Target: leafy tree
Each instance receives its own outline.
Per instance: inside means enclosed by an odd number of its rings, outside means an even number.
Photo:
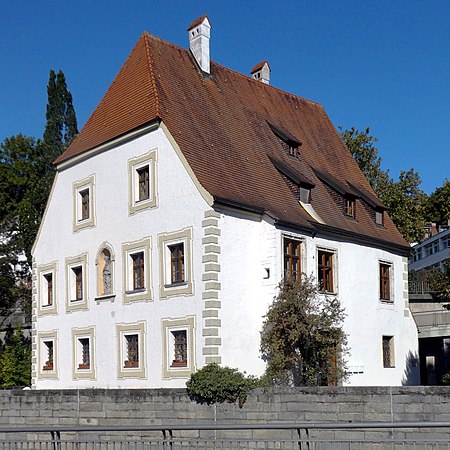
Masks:
[[[369,128],[362,132],[355,129],[345,130],[340,129],[340,134],[350,152],[377,195],[387,208],[390,216],[397,227],[407,241],[416,242],[422,238],[425,224],[425,205],[427,201],[427,196],[419,187],[421,183],[420,175],[413,169],[406,171],[401,171],[398,181],[394,181],[390,176],[388,171],[384,171],[381,167],[381,158],[375,145],[378,140],[370,134]]]
[[[450,182],[447,178],[441,187],[436,188],[434,192],[429,196],[428,201],[426,207],[426,215],[427,221],[432,222],[439,224],[446,224],[450,216]]]
[[[19,386],[29,386],[31,383],[31,342],[23,337],[22,329],[18,326],[14,331],[14,332],[10,341],[5,344],[0,354],[0,385],[5,388],[9,388]]]
[[[342,326],[345,315],[339,301],[336,297],[325,297],[318,294],[318,290],[313,278],[303,275],[300,280],[292,281],[286,280],[279,285],[279,294],[275,298],[266,315],[261,334],[261,350],[263,359],[267,362],[266,377],[276,382],[300,386],[305,385],[309,386],[318,385],[335,384],[346,377],[344,357],[337,357],[346,353],[346,337]]]
[[[248,392],[259,385],[259,380],[251,376],[247,377],[236,369],[225,367],[220,367],[217,363],[212,363],[207,365],[192,375],[186,384],[188,393],[191,399],[201,404],[205,403],[209,405],[216,403],[225,403],[223,402],[233,403],[238,399],[240,408],[245,403]]]

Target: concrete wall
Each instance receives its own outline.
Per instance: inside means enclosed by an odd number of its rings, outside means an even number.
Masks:
[[[116,426],[211,423],[216,419],[220,424],[279,422],[322,422],[435,421],[450,421],[450,387],[339,387],[335,388],[321,387],[317,388],[272,388],[268,390],[254,390],[242,408],[235,404],[221,404],[216,407],[198,404],[190,401],[184,389],[112,390],[95,389],[74,390],[0,391],[0,424],[15,426],[34,425],[57,426]],[[332,437],[330,432],[310,430],[311,436]],[[443,430],[425,430],[434,436],[446,436]],[[288,437],[285,432],[270,431],[268,436]],[[361,438],[377,432],[373,431],[361,432],[355,434]],[[246,432],[247,437],[262,436],[257,432]],[[332,432],[343,437],[344,432]],[[389,431],[383,431],[384,435],[389,436]],[[182,436],[177,431],[174,436]],[[4,438],[0,433],[0,440]]]

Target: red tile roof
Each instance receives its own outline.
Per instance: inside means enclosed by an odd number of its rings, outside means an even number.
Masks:
[[[56,160],[58,164],[159,118],[165,123],[203,187],[215,198],[265,211],[283,223],[311,231],[318,225],[301,206],[271,160],[276,160],[314,183],[311,203],[330,231],[338,230],[357,240],[361,238],[405,251],[410,248],[387,216],[384,227],[377,226],[362,204],[358,206],[356,220],[344,216],[315,172],[316,169],[333,177],[341,184],[357,188],[375,198],[371,188],[348,151],[321,105],[260,82],[211,61],[211,76],[204,76],[190,52],[144,32],[114,81],[70,148]],[[299,158],[290,157],[282,148],[279,138],[273,131],[269,124],[286,131],[300,140]]]
[[[250,72],[252,74],[257,71],[262,69],[266,63],[268,66],[270,71],[270,66],[267,60],[265,60],[255,65]]]

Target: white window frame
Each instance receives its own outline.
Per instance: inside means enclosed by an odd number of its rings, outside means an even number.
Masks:
[[[41,379],[59,379],[58,368],[58,331],[56,330],[46,332],[39,332],[37,342],[38,340],[37,377]],[[53,343],[53,368],[50,370],[44,370],[44,366],[48,360],[48,348],[46,343],[51,342]]]
[[[66,312],[70,312],[88,309],[88,257],[87,252],[83,254],[75,257],[66,258],[65,262],[66,270],[65,269],[66,275]],[[76,300],[75,295],[75,272],[72,270],[80,266],[82,270],[82,300]]]
[[[157,156],[157,151],[155,149],[143,155],[128,160],[128,168],[129,214],[131,215],[146,209],[157,207]],[[139,200],[139,180],[138,171],[148,165],[149,170],[149,196],[147,199]]]
[[[135,322],[137,323],[125,324],[116,324],[117,346],[117,355],[118,353],[117,370],[118,378],[146,378],[145,349],[145,322]],[[126,337],[132,335],[138,335],[138,351],[139,363],[138,367],[125,367],[125,363],[127,356],[127,344]]]
[[[151,273],[151,237],[147,237],[138,241],[136,241],[122,244],[122,254],[123,262],[122,266],[123,276],[123,293],[122,297],[123,303],[128,303],[136,301],[148,301],[152,300]],[[144,256],[144,288],[135,290],[133,287],[133,260],[132,256],[142,252]]]
[[[57,314],[58,310],[57,305],[57,269],[58,265],[56,260],[48,264],[38,266],[38,272],[37,276],[38,282],[38,315],[41,316],[49,314]],[[48,305],[48,282],[46,278],[47,275],[52,275],[52,304]]]
[[[85,328],[72,328],[72,376],[74,380],[79,379],[96,379],[95,362],[95,326]],[[83,339],[89,339],[89,368],[80,368],[82,360],[82,346],[80,340]]]
[[[378,260],[378,297],[380,302],[386,304],[390,304],[394,303],[394,291],[395,293],[394,284],[394,265],[392,261],[382,260]],[[389,296],[390,296],[389,300],[381,298],[381,292],[380,290],[381,286],[381,265],[389,266],[389,289],[390,291]]]
[[[84,179],[73,183],[73,231],[76,232],[85,228],[94,227],[95,225],[95,197],[94,192],[95,180],[95,176],[92,175]],[[89,192],[89,217],[85,219],[82,219],[82,210],[81,193],[87,189]]]
[[[173,296],[186,295],[192,295],[194,292],[193,285],[192,243],[193,229],[190,227],[175,232],[159,234],[158,236],[160,280],[160,298],[165,298]],[[183,244],[184,268],[184,282],[171,284],[171,258],[170,247],[181,243]]]
[[[167,318],[162,320],[163,356],[163,378],[187,378],[196,371],[195,362],[195,355],[196,351],[195,346],[195,316],[187,316],[182,318],[174,319]],[[173,331],[186,331],[187,343],[187,366],[174,366],[172,365],[175,355],[175,349]]]
[[[319,281],[319,252],[326,252],[332,254],[332,273],[333,291],[331,292],[322,290],[321,291],[319,287],[319,294],[326,295],[337,295],[339,290],[338,281],[338,253],[337,249],[330,248],[326,247],[318,246],[316,249],[316,262],[315,267],[317,284]]]

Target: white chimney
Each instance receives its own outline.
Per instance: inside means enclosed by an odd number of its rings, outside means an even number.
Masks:
[[[190,45],[190,49],[202,71],[210,75],[210,53],[209,46],[211,25],[206,15],[195,20],[188,28],[188,33]]]
[[[264,61],[254,66],[255,67],[251,70],[251,74],[253,78],[254,79],[260,81],[266,84],[269,84],[270,80],[270,72],[271,70],[268,61]]]

